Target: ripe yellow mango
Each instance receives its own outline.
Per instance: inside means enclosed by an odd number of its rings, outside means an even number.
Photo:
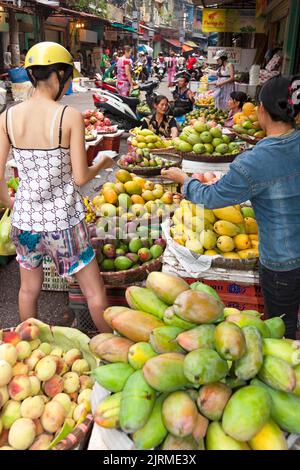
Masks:
[[[240,232],[240,229],[234,224],[225,220],[218,220],[214,225],[214,231],[219,235],[225,235],[231,237],[237,236]]]
[[[258,234],[258,227],[257,223],[255,219],[250,217],[246,217],[244,220],[245,225],[246,229],[246,233],[249,234]]]
[[[255,248],[248,248],[250,249],[243,250],[239,250],[238,253],[239,257],[242,259],[251,259],[259,257],[259,253],[257,249]]]
[[[220,236],[217,240],[217,247],[223,252],[231,252],[233,251],[235,247],[233,239],[231,237],[224,235],[222,236]]]
[[[234,242],[237,250],[243,250],[251,248],[251,241],[248,236],[247,234],[239,234],[234,237]]]
[[[223,256],[224,258],[231,259],[240,259],[239,255],[237,254],[239,253],[233,252],[226,252],[228,253],[224,253]]]
[[[244,219],[242,214],[240,210],[238,210],[233,206],[229,206],[227,207],[213,210],[214,215],[219,219],[234,223],[235,224],[240,224],[244,222]]]
[[[252,450],[288,450],[287,443],[284,434],[276,423],[270,419],[254,437],[250,439],[249,444]]]

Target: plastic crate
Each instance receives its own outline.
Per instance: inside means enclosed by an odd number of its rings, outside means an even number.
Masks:
[[[42,287],[42,290],[47,291],[56,291],[69,292],[69,284],[65,278],[60,277],[57,273],[55,269],[55,265],[50,257],[44,257],[43,262],[43,269],[44,279]]]

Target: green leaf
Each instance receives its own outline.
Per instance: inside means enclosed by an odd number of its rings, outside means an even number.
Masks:
[[[54,447],[62,440],[67,437],[68,434],[74,429],[73,426],[71,426],[67,420],[66,420],[60,432],[54,439],[50,444],[47,450],[51,450]]]

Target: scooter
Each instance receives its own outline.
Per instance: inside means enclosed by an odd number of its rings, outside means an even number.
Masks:
[[[166,67],[164,63],[159,63],[154,66],[155,76],[156,77],[157,77],[161,82],[163,78],[164,78],[166,70]]]
[[[96,77],[95,82],[95,86],[98,88],[112,92],[117,94],[118,92],[115,83],[117,82],[114,80],[109,81],[111,82],[106,81],[99,73],[96,73],[95,76]]]
[[[136,111],[137,106],[140,102],[139,98],[133,98],[111,93],[106,90],[94,90],[97,92],[93,95],[94,105],[102,111],[112,122],[114,124],[127,131],[137,126],[139,122]],[[140,85],[140,91],[146,91],[146,101],[150,108],[152,108],[153,100],[156,95],[152,92],[158,87],[159,81],[153,81]]]

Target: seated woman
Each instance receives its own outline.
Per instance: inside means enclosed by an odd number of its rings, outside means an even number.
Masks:
[[[230,97],[228,101],[228,106],[230,110],[228,117],[224,124],[224,127],[231,127],[235,124],[233,119],[235,114],[242,111],[243,106],[247,101],[248,97],[247,97],[246,93],[242,92],[235,91],[231,92]]]
[[[156,134],[162,137],[167,138],[177,138],[179,133],[176,121],[173,116],[168,115],[169,106],[169,102],[168,98],[163,95],[158,95],[154,100],[154,105],[155,111],[153,115],[149,117],[144,118],[141,123],[142,129],[148,129],[152,131]]]
[[[187,76],[182,76],[178,81],[178,85],[173,93],[174,101],[174,107],[173,112],[174,116],[181,116],[188,113],[193,110],[194,99],[194,95],[192,91],[188,88],[189,82]]]

